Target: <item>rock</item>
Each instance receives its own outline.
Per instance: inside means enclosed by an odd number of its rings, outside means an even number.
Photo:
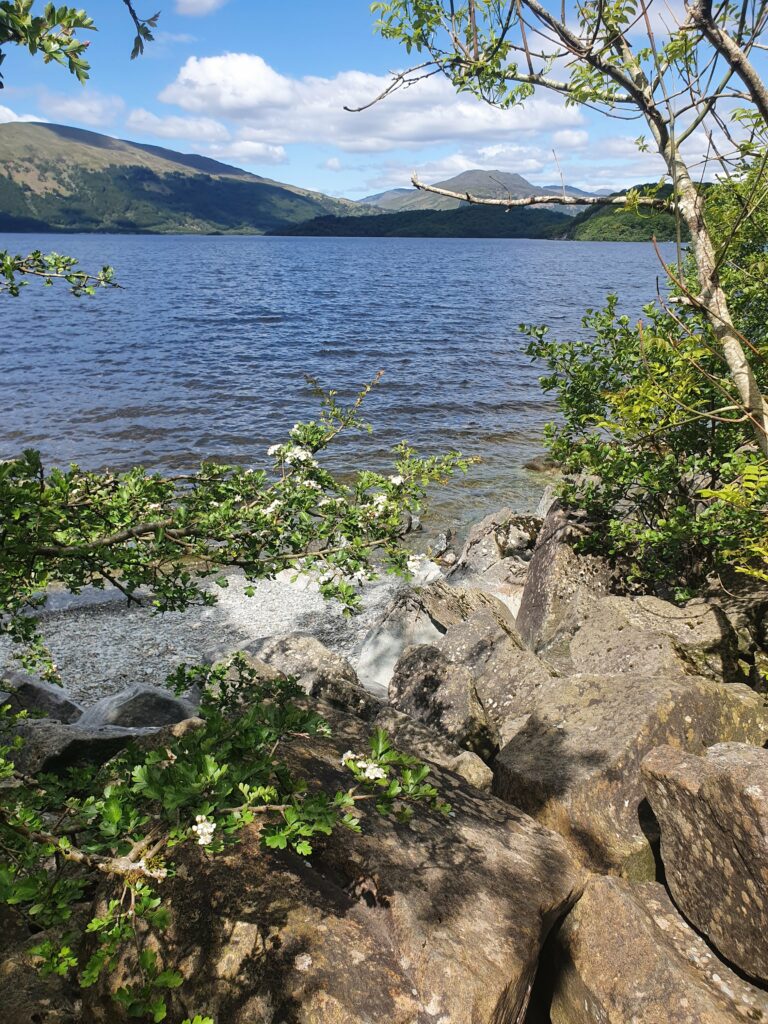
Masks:
[[[452,665],[464,668],[470,673],[478,699],[482,707],[488,732],[497,748],[504,745],[517,730],[509,724],[533,708],[540,694],[556,677],[554,672],[532,652],[524,648],[518,633],[508,624],[502,625],[490,615],[479,613],[464,622],[450,627],[437,645]]]
[[[518,514],[508,507],[486,517],[471,528],[466,542],[455,564],[450,570],[448,578],[453,585],[460,584],[481,587],[501,598],[515,613],[518,606],[523,584],[541,523],[536,517]]]
[[[476,788],[486,791],[490,790],[493,776],[491,770],[477,755],[462,749],[434,731],[411,717],[390,707],[383,707],[371,723],[372,727],[384,729],[392,740],[394,745],[405,752],[454,772],[459,775]]]
[[[396,594],[380,618],[364,639],[356,664],[357,673],[365,688],[386,699],[388,686],[398,659],[406,647],[419,644],[429,644],[444,634],[450,625],[463,621],[475,612],[482,610],[489,612],[500,621],[514,626],[514,617],[500,600],[480,590],[451,586],[442,579],[418,589],[403,588]]]
[[[538,652],[544,650],[582,593],[603,597],[612,589],[613,571],[605,559],[591,555],[578,555],[570,544],[576,527],[556,501],[543,523],[529,565],[516,622],[521,635],[527,646]]]
[[[407,648],[398,661],[389,688],[390,702],[400,711],[414,718],[447,739],[487,759],[496,751],[471,673],[465,666],[452,665],[447,655],[436,646],[420,645]]]
[[[736,743],[724,743],[711,747],[703,758],[667,746],[651,751],[643,760],[642,771],[650,804],[661,827],[661,851],[668,887],[680,911],[715,946],[724,957],[750,976],[768,982],[768,750]]]
[[[476,752],[488,760],[518,730],[514,720],[531,710],[541,689],[554,678],[554,674],[530,650],[525,650],[511,622],[502,626],[493,616],[480,612],[463,622],[450,626],[444,636],[431,645],[407,649],[397,664],[389,687],[389,698],[391,703],[457,744]]]
[[[18,752],[14,752],[14,761],[19,770],[28,774],[43,772],[60,772],[79,763],[104,763],[135,739],[155,733],[155,729],[135,729],[112,726],[97,728],[84,728],[80,722],[68,725],[50,720],[41,719],[22,722],[15,728],[23,740],[23,745]]]
[[[295,680],[308,696],[321,697],[336,707],[368,718],[378,711],[380,704],[361,684],[355,671],[347,659],[329,649],[313,636],[296,633],[271,637],[257,641],[246,648],[247,653],[256,657],[270,668],[273,676],[278,673]]]
[[[550,472],[558,470],[558,466],[554,459],[546,455],[538,455],[524,463],[524,468],[533,472]]]
[[[430,546],[430,552],[432,557],[436,559],[442,559],[449,551],[456,539],[455,531],[451,528],[438,535]]]
[[[109,726],[117,726],[127,728],[150,728],[171,724],[191,717],[194,713],[193,705],[188,701],[176,697],[167,690],[159,687],[136,685],[118,693],[103,698],[85,711],[79,721],[79,725],[85,729],[97,729]]]
[[[697,600],[678,606],[651,596],[627,597],[612,596],[596,597],[581,591],[555,634],[543,648],[544,655],[561,670],[599,674],[626,673],[644,675],[692,674],[727,682],[746,682],[748,678],[740,666],[738,640],[728,620],[718,608],[706,602]]]
[[[716,742],[731,740],[762,744],[768,736],[768,715],[759,696],[742,684],[722,685],[700,677],[572,676],[552,682],[541,694],[532,713],[520,723],[517,735],[501,750],[494,764],[494,792],[573,840],[585,860],[599,869],[641,879],[654,878],[655,868],[652,845],[657,839],[657,827],[649,810],[640,773],[640,760],[653,748],[667,743],[699,754]]]
[[[729,1024],[741,1024],[768,1019],[768,994],[742,980],[715,956],[700,936],[682,920],[661,884],[649,883],[634,885],[613,877],[592,877],[576,907],[569,914],[558,933],[555,948],[554,990],[550,1012],[552,1024]]]
[[[53,932],[38,932],[33,936],[25,929],[5,918],[10,909],[4,906],[1,925],[3,939],[0,943],[0,991],[2,995],[2,1024],[80,1024],[82,1019],[79,995],[70,981],[53,974],[44,977],[40,970],[40,960],[31,953],[31,949],[47,939],[61,943],[62,936]]]
[[[0,699],[0,703],[9,703],[14,712],[23,711],[41,714],[51,719],[64,723],[70,723],[77,720],[82,715],[82,708],[68,697],[62,688],[32,676],[6,669],[0,679]]]
[[[212,858],[194,844],[177,849],[178,871],[162,885],[173,914],[160,951],[162,966],[175,966],[185,978],[180,988],[169,992],[169,1020],[181,1020],[203,1009],[216,1020],[233,1024],[289,1020],[294,1024],[470,1024],[514,1021],[525,1002],[543,941],[555,920],[571,905],[584,880],[563,840],[514,809],[463,785],[457,776],[435,769],[434,784],[453,804],[451,817],[419,810],[409,824],[380,817],[370,805],[363,806],[362,834],[342,830],[318,844],[312,860],[263,850],[256,827],[244,832],[241,845]],[[349,778],[338,765],[342,750],[364,748],[368,730],[359,720],[337,714],[331,722],[334,740],[298,737],[287,742],[285,755],[294,777],[320,779],[329,791],[348,788]],[[120,960],[98,988],[85,990],[85,1024],[121,1024],[127,1019],[104,991],[135,980]]]

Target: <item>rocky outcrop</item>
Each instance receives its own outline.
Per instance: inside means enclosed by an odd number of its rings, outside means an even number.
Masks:
[[[355,671],[347,659],[332,651],[313,636],[301,634],[285,634],[258,641],[248,646],[246,652],[255,657],[272,669],[274,674],[281,674],[295,680],[308,696],[320,697],[342,710],[369,718],[378,711],[380,704],[361,684]]]
[[[519,717],[532,709],[540,692],[555,678],[554,673],[532,652],[525,648],[511,623],[500,624],[494,616],[481,612],[450,627],[434,644],[408,648],[397,663],[389,688],[389,699],[394,706],[423,722],[455,743],[489,758],[517,731]]]
[[[486,517],[472,527],[462,550],[448,575],[448,579],[452,585],[469,585],[490,591],[500,598],[516,613],[519,607],[523,585],[542,520],[534,516],[520,514],[507,507]]]
[[[407,647],[420,644],[429,644],[440,638],[450,626],[466,620],[473,614],[482,611],[487,612],[500,622],[514,629],[514,617],[507,607],[496,597],[475,588],[452,587],[442,579],[417,589],[405,588],[397,593],[377,623],[369,632],[363,642],[356,663],[356,670],[363,685],[371,692],[385,698],[398,659]]]
[[[652,751],[644,759],[642,767],[649,801],[661,827],[661,850],[667,883],[679,909],[711,942],[723,956],[752,977],[768,982],[768,750],[736,743],[724,743],[711,747],[703,758],[667,746]]]
[[[54,974],[43,976],[40,970],[40,959],[31,951],[39,944],[47,939],[61,942],[62,935],[52,932],[37,932],[33,935],[18,919],[11,916],[6,907],[1,907],[0,912],[0,990],[2,996],[2,1007],[0,1014],[3,1024],[79,1024],[82,1020],[79,994],[71,981]]]
[[[768,993],[745,982],[718,959],[699,935],[682,920],[663,887],[655,883],[634,885],[613,877],[592,877],[576,907],[571,911],[558,933],[554,953],[555,967],[551,978],[551,1024],[733,1024],[768,1019]]]
[[[699,600],[678,606],[651,596],[626,597],[612,596],[596,597],[585,590],[578,593],[555,633],[542,648],[545,657],[564,672],[588,672],[592,674],[630,673],[640,675],[687,674],[705,676],[723,682],[746,682],[747,676],[739,662],[739,647],[736,633],[723,613],[715,606]]]
[[[535,651],[545,650],[581,595],[603,596],[613,590],[614,574],[607,561],[597,556],[576,554],[572,545],[576,535],[574,525],[568,516],[556,502],[545,518],[529,565],[517,618],[517,625],[524,642]]]
[[[53,720],[69,724],[80,718],[83,709],[67,696],[66,692],[59,687],[32,676],[5,669],[0,680],[0,704],[9,704],[14,712],[26,711],[33,714],[43,715]]]
[[[519,731],[499,753],[494,765],[494,792],[570,838],[591,866],[631,877],[653,878],[655,869],[651,846],[658,833],[648,810],[640,770],[641,759],[653,748],[668,743],[699,754],[708,746],[726,740],[762,744],[768,737],[768,717],[761,698],[742,684],[724,685],[695,676],[654,677],[574,675],[557,681],[545,690],[532,713],[520,723]]]
[[[424,811],[408,823],[398,823],[366,808],[361,835],[341,830],[311,860],[263,851],[256,830],[245,834],[243,844],[226,854],[207,859],[199,847],[180,848],[178,874],[162,884],[174,914],[160,953],[164,961],[181,971],[185,983],[169,994],[171,1020],[180,1020],[202,1007],[215,1019],[232,1024],[285,1020],[300,1024],[411,1024],[514,1022],[527,997],[542,943],[555,920],[570,906],[584,881],[564,841],[514,809],[464,786],[456,776],[435,770],[435,786],[452,803],[451,817]],[[330,792],[350,784],[338,763],[342,750],[362,748],[368,732],[361,722],[340,714],[331,720],[334,741],[297,738],[286,745],[285,754],[296,776],[320,780]],[[84,1022],[114,1024],[124,1019],[104,990],[85,992]],[[120,962],[107,981],[112,988],[131,980]]]
[[[434,645],[410,646],[398,661],[389,688],[391,703],[399,710],[416,719],[454,743],[487,758],[494,753],[494,745],[470,670],[463,666],[452,665],[445,653]]]

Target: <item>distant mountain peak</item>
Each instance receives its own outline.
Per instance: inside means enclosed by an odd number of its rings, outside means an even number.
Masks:
[[[485,198],[519,198],[533,194],[563,195],[563,185],[537,186],[518,173],[499,170],[470,169],[447,179],[433,183],[439,187],[458,193],[468,193]],[[459,200],[411,188],[397,188],[360,200],[360,204],[373,205],[388,212],[403,212],[411,210],[444,210],[455,209],[465,204]],[[594,194],[566,184],[564,193],[575,196],[589,196]],[[571,214],[578,212],[578,208],[564,207],[562,211]]]

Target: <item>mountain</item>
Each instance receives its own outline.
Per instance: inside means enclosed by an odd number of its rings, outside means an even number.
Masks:
[[[19,122],[0,125],[0,230],[171,233],[263,233],[267,230],[329,214],[352,216],[371,212],[352,202],[287,185],[199,155],[185,154],[150,145],[143,145],[61,125]]]
[[[435,184],[450,191],[472,194],[489,198],[521,197],[534,194],[545,194],[560,195],[587,196],[592,194],[571,186],[535,186],[519,174],[495,170],[483,170],[477,169],[463,172],[453,177]],[[412,188],[408,189],[398,188],[359,200],[359,204],[372,205],[389,212],[400,212],[408,210],[453,210],[467,205],[465,202]],[[572,217],[578,212],[578,208],[562,207],[559,212]]]
[[[295,235],[376,237],[446,237],[545,238],[562,237],[573,220],[564,214],[547,208],[543,209],[520,208],[507,211],[496,207],[464,205],[458,209],[444,210],[408,210],[381,215],[349,217],[324,216],[295,225],[274,229],[268,234]]]

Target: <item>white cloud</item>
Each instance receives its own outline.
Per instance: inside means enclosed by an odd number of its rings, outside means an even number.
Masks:
[[[324,162],[323,167],[326,169],[336,172],[338,172],[344,169],[340,159],[337,157],[331,157]]]
[[[582,125],[584,116],[574,108],[567,108],[558,96],[533,97],[525,107],[503,111],[483,103],[466,94],[457,94],[447,80],[436,75],[394,95],[364,112],[353,115],[342,108],[367,102],[384,88],[389,78],[356,71],[339,72],[333,79],[312,76],[296,79],[278,73],[256,54],[232,53],[213,57],[190,57],[180,70],[175,81],[163,90],[159,99],[179,106],[191,113],[241,121],[243,137],[249,140],[281,145],[299,142],[333,144],[346,151],[377,153],[399,148],[416,148],[465,140],[478,144],[498,144],[510,138]]]
[[[161,117],[142,108],[131,111],[126,122],[129,127],[137,131],[163,138],[189,140],[208,143],[224,142],[229,139],[230,134],[226,127],[218,121],[208,118],[193,118],[174,116]]]
[[[6,106],[0,105],[0,123],[31,122],[39,122],[45,119],[29,114],[18,114]]]
[[[57,120],[68,124],[79,123],[94,127],[109,126],[125,107],[124,101],[118,96],[102,94],[90,89],[80,95],[72,96],[65,96],[45,90],[41,91],[40,105],[50,119]]]
[[[224,145],[212,145],[207,147],[206,151],[208,155],[218,159],[225,159],[250,163],[285,164],[288,160],[287,154],[283,146],[279,146],[248,140],[236,140]]]
[[[582,149],[587,145],[589,137],[587,131],[575,129],[562,129],[554,132],[552,139],[554,145],[556,149]]]
[[[176,0],[176,12],[183,15],[200,16],[210,14],[224,5],[228,0]]]

